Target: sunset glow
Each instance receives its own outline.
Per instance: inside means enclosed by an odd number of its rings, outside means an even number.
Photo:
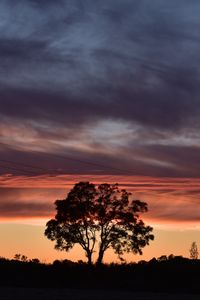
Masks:
[[[57,199],[64,199],[69,191],[77,181],[91,181],[96,184],[105,182],[114,183],[118,182],[120,187],[126,189],[132,193],[132,198],[136,199],[140,199],[147,202],[149,207],[149,212],[142,217],[146,222],[155,228],[155,241],[145,250],[142,259],[150,259],[154,256],[160,256],[164,253],[182,255],[188,256],[188,246],[193,239],[199,240],[200,223],[199,218],[199,212],[197,208],[199,196],[199,179],[185,178],[158,178],[130,176],[82,175],[64,175],[56,176],[42,175],[34,177],[20,176],[6,175],[1,175],[1,184],[0,193],[1,197],[0,210],[1,214],[0,227],[0,237],[5,234],[3,231],[8,230],[10,237],[5,238],[9,244],[5,244],[2,250],[4,254],[9,253],[10,257],[19,252],[23,252],[32,257],[37,257],[48,262],[58,258],[79,259],[84,259],[84,253],[78,247],[68,254],[55,251],[51,242],[47,241],[43,235],[46,222],[55,215],[54,202]],[[21,244],[14,244],[12,230],[20,235]],[[140,256],[125,255],[128,261],[137,260],[141,260]],[[106,256],[106,262],[116,258],[110,250]],[[26,234],[33,234],[30,232],[34,232],[34,238],[28,242]],[[42,248],[32,247],[32,243],[40,243]],[[8,250],[12,243],[12,247]]]

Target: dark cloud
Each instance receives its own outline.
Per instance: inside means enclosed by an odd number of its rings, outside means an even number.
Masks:
[[[46,45],[47,44],[43,41],[39,41],[23,40],[19,42],[19,40],[17,39],[7,39],[5,38],[0,40],[0,46],[1,44],[0,51],[0,55],[2,59],[5,58],[9,59],[9,60],[13,59],[15,63],[21,60],[31,59],[34,55],[35,59],[37,55],[38,58],[45,49]]]
[[[198,122],[199,106],[196,97],[191,103],[185,98],[176,98],[177,94],[176,91],[167,91],[166,89],[154,91],[154,94],[143,91],[135,91],[133,87],[127,83],[121,86],[112,87],[112,82],[107,89],[102,85],[96,87],[95,93],[99,92],[95,99],[91,99],[90,91],[78,98],[70,93],[66,96],[61,95],[61,93],[27,90],[12,89],[0,91],[1,114],[23,121],[32,120],[48,123],[54,123],[60,125],[72,125],[76,124],[77,127],[83,124],[90,124],[97,120],[109,119],[124,120],[122,121],[137,123],[143,126],[151,126],[153,129],[160,128],[164,130],[180,129],[185,127],[198,126]],[[105,92],[110,90],[111,99],[107,100]],[[163,92],[162,98],[158,97]],[[105,100],[102,99],[105,93]]]
[[[36,203],[35,202],[31,203],[22,203],[18,202],[16,203],[12,203],[0,204],[0,214],[3,218],[14,217],[22,217],[20,218],[27,217],[45,217],[43,216],[49,217],[50,214],[51,216],[52,211],[51,206],[50,204],[46,204]]]
[[[7,173],[18,175],[35,176],[43,174],[57,175],[60,174],[93,174],[100,175],[104,174],[113,175],[119,174],[124,175],[156,176],[161,177],[183,178],[186,177],[199,178],[199,171],[197,167],[200,160],[199,148],[186,146],[166,146],[135,145],[129,148],[123,148],[115,152],[111,150],[107,153],[102,148],[102,144],[94,144],[90,151],[84,150],[78,150],[74,147],[67,146],[63,147],[53,143],[44,141],[40,146],[45,147],[46,151],[42,151],[27,149],[26,151],[21,149],[15,150],[1,146],[0,171],[1,175]]]
[[[29,153],[31,145],[49,146],[49,152],[70,154],[77,159],[95,162],[133,171],[138,175],[177,176],[199,176],[199,172],[195,167],[199,160],[199,119],[200,107],[199,96],[200,90],[198,66],[200,62],[199,46],[200,42],[199,31],[199,18],[200,6],[199,1],[174,0],[176,1],[155,0],[151,3],[147,0],[119,0],[103,1],[81,0],[57,1],[21,0],[14,2],[9,0],[0,2],[0,71],[2,75],[0,79],[0,137],[3,142],[12,144],[14,148],[25,135],[25,129],[30,132],[30,137],[25,139],[29,150],[1,152],[4,158],[10,158],[32,163],[36,160],[47,168],[47,163],[37,155]],[[127,138],[121,142],[120,146],[113,141],[114,129],[103,130],[99,124],[113,122],[127,126]],[[96,168],[68,162],[68,172],[95,172]],[[62,164],[56,160],[52,167],[60,168]],[[102,138],[103,133],[110,131],[110,137]],[[126,131],[119,134],[121,139],[126,135]],[[103,132],[99,137],[94,135],[99,131]],[[76,140],[79,144],[74,146]]]
[[[0,188],[0,214],[1,218],[10,218],[15,217],[13,218],[28,217],[49,217],[53,213],[54,209],[54,201],[60,196],[65,197],[63,196],[67,193],[61,189],[56,189],[50,188],[52,189],[34,188]]]

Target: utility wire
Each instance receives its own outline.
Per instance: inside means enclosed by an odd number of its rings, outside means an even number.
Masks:
[[[12,164],[20,166],[27,168],[35,169],[40,171],[44,171],[50,173],[52,172],[53,174],[57,172],[57,173],[61,174],[61,172],[59,170],[55,169],[42,168],[42,167],[35,166],[28,164],[26,164],[18,162],[12,160],[8,160],[0,159],[0,162]],[[28,170],[29,171],[31,172],[32,171]],[[67,174],[65,173],[64,173],[62,174]],[[26,169],[25,170],[26,172]]]
[[[134,174],[133,173],[132,171],[114,167],[106,165],[83,160],[73,158],[67,155],[63,156],[63,155],[56,154],[43,152],[35,150],[36,151],[31,150],[27,151],[30,153],[37,154],[50,157],[56,157],[54,158],[65,160],[77,162],[83,164],[85,164],[106,169],[118,171],[125,173],[127,173],[130,175]],[[1,145],[11,148],[8,144],[0,142],[0,146]],[[33,168],[39,168],[37,167],[33,166],[35,167]],[[53,172],[53,169],[52,170]],[[58,170],[57,171],[58,173]]]
[[[8,166],[0,165],[0,168],[11,170],[13,170],[18,172],[22,172],[26,174],[35,176],[39,174],[30,171],[18,168]]]
[[[2,168],[8,170],[19,172],[20,172],[20,174],[35,176],[44,175],[44,174],[33,173],[33,172],[26,170],[22,169],[9,166],[1,165],[0,164],[0,169]],[[115,178],[111,175],[107,175],[103,177],[105,182],[109,181],[111,182],[113,177],[113,179]],[[80,173],[78,177],[80,178],[84,177],[84,180],[86,180],[85,177],[87,178],[87,175],[80,175]],[[88,180],[92,181],[93,180],[97,180],[98,178],[93,177],[89,176],[91,178]],[[74,175],[73,175],[71,180],[72,180],[76,181],[77,179],[78,178],[73,178]],[[66,173],[62,175],[67,175]],[[51,173],[50,176],[52,177]],[[55,175],[56,177],[56,174]]]
[[[102,164],[90,162],[91,161],[84,161],[79,159],[75,159],[70,157],[66,155],[64,156],[51,153],[45,153],[45,155],[50,156],[48,157],[53,157],[64,160],[68,160],[81,163],[83,164],[92,165],[90,166],[100,167],[100,168],[112,170],[129,173],[132,174],[132,172],[128,170],[126,170],[119,168],[114,167]],[[43,154],[42,152],[36,152],[39,153]]]

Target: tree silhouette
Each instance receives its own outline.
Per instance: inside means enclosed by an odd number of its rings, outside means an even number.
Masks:
[[[15,254],[14,256],[14,260],[20,260],[21,258],[21,254]]]
[[[198,253],[199,255],[197,246],[196,242],[193,242],[191,245],[191,247],[189,251],[190,251],[190,258],[193,259],[198,259]]]
[[[119,190],[118,185],[102,184],[96,187],[94,184],[87,182],[78,182],[72,189],[65,200],[57,200],[55,203],[57,212],[54,219],[47,221],[45,234],[49,240],[56,241],[55,249],[69,251],[75,244],[79,244],[85,252],[89,264],[92,264],[92,256],[98,243],[98,254],[97,263],[102,263],[103,257],[105,252],[108,248],[112,248],[116,254],[120,257],[126,252],[130,252],[142,254],[142,248],[149,244],[149,241],[154,239],[152,232],[153,228],[149,226],[145,226],[144,222],[139,217],[139,213],[148,212],[147,204],[138,200],[128,200],[131,194],[124,190]]]
[[[15,254],[14,256],[14,260],[16,260],[26,262],[28,261],[28,257],[25,255],[19,254]]]

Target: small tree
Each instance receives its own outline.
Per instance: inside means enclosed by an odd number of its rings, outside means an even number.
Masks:
[[[26,262],[28,261],[28,257],[24,255],[19,254],[15,254],[14,259],[15,260]]]
[[[21,254],[15,254],[14,256],[14,260],[18,260],[18,262],[21,258]]]
[[[191,247],[189,251],[190,251],[190,258],[193,259],[198,259],[198,254],[199,256],[198,249],[196,242],[193,242],[191,245]]]
[[[102,263],[103,258],[105,251],[111,247],[120,258],[125,252],[130,252],[142,254],[142,248],[149,244],[149,241],[154,239],[152,232],[153,228],[149,226],[145,226],[144,222],[139,217],[139,213],[147,212],[147,204],[138,200],[129,201],[130,194],[125,190],[119,190],[118,185],[102,184],[96,187],[94,184],[87,182],[78,182],[72,189],[65,200],[57,200],[55,203],[57,212],[55,218],[47,222],[45,234],[49,240],[56,241],[55,249],[69,251],[75,244],[79,244],[85,252],[89,264],[92,264],[92,256],[96,248],[95,247],[98,243],[98,254],[97,263]]]

